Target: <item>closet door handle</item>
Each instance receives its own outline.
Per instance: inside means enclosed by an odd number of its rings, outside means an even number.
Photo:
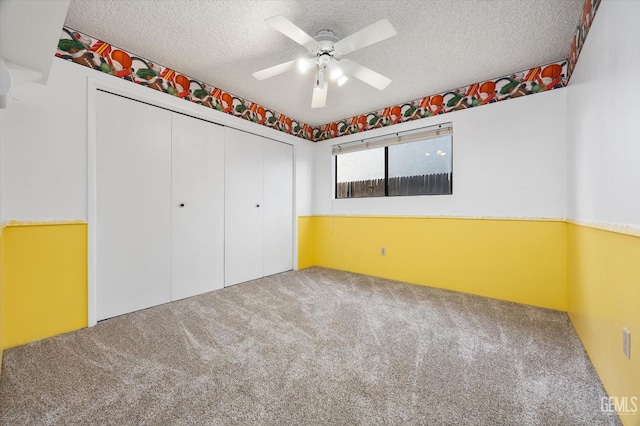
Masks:
[[[258,204],[256,204],[256,207],[258,208],[261,206]]]
[[[179,207],[184,207],[185,205],[186,204],[183,203],[179,204]]]

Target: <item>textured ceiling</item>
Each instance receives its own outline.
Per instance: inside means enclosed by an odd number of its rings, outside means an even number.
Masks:
[[[422,0],[415,1],[337,0],[293,1],[241,0],[134,0],[72,0],[65,25],[202,81],[314,126],[341,119],[477,82],[567,58],[571,41],[585,0]],[[261,82],[253,78],[252,72],[306,55],[305,49],[264,23],[264,19],[281,13],[313,37],[321,29],[330,29],[341,39],[383,18],[388,18],[398,31],[397,36],[345,56],[392,79],[392,83],[382,92],[352,77],[342,88],[331,82],[325,109],[310,108],[313,73],[302,75],[296,69]]]

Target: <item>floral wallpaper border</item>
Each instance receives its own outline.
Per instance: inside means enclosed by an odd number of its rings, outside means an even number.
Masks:
[[[568,84],[589,31],[602,0],[585,0],[581,16],[572,40],[569,56],[567,60],[554,63],[494,79],[411,101],[324,125],[313,129],[313,141],[320,141],[408,121],[468,108],[563,87]]]
[[[568,59],[568,72],[567,81],[569,81],[572,75],[587,36],[601,2],[601,0],[585,0],[581,17],[573,36]]]
[[[306,124],[215,87],[181,74],[169,68],[154,63],[67,27],[63,29],[56,56],[123,79],[214,109],[308,140],[316,142],[418,119],[424,118],[564,87],[568,84],[601,0],[585,0],[582,14],[573,38],[568,59],[433,95],[315,127]]]
[[[62,34],[58,44],[56,56],[113,76],[127,80],[173,96],[233,115],[310,141],[313,133],[311,126],[215,87],[181,74],[167,67],[160,65],[67,27],[63,27]]]
[[[327,124],[313,129],[313,141],[320,141],[414,120],[488,104],[563,87],[566,85],[567,60],[566,60],[501,77],[433,95],[389,107]]]

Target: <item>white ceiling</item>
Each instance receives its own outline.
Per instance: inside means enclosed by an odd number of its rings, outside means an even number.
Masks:
[[[567,58],[571,40],[580,16],[584,0],[418,0],[414,1],[338,0],[273,1],[261,0],[99,0],[72,0],[66,20],[67,26],[194,78],[314,126],[337,120]],[[252,72],[306,55],[305,49],[264,23],[264,19],[281,13],[313,37],[321,29],[330,29],[341,39],[383,18],[388,18],[398,31],[397,36],[345,56],[392,79],[392,83],[382,92],[352,78],[342,87],[330,83],[326,108],[311,109],[313,71],[302,76],[297,69],[261,82],[253,78]]]

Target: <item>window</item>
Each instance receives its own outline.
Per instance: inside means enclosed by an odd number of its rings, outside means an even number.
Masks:
[[[385,196],[385,152],[386,148],[380,147],[366,150],[342,154],[336,157],[336,179],[338,186],[337,198],[365,197],[372,196]]]
[[[334,146],[333,151],[335,158],[335,198],[354,198],[363,197],[452,194],[452,137],[451,122],[410,132]]]

